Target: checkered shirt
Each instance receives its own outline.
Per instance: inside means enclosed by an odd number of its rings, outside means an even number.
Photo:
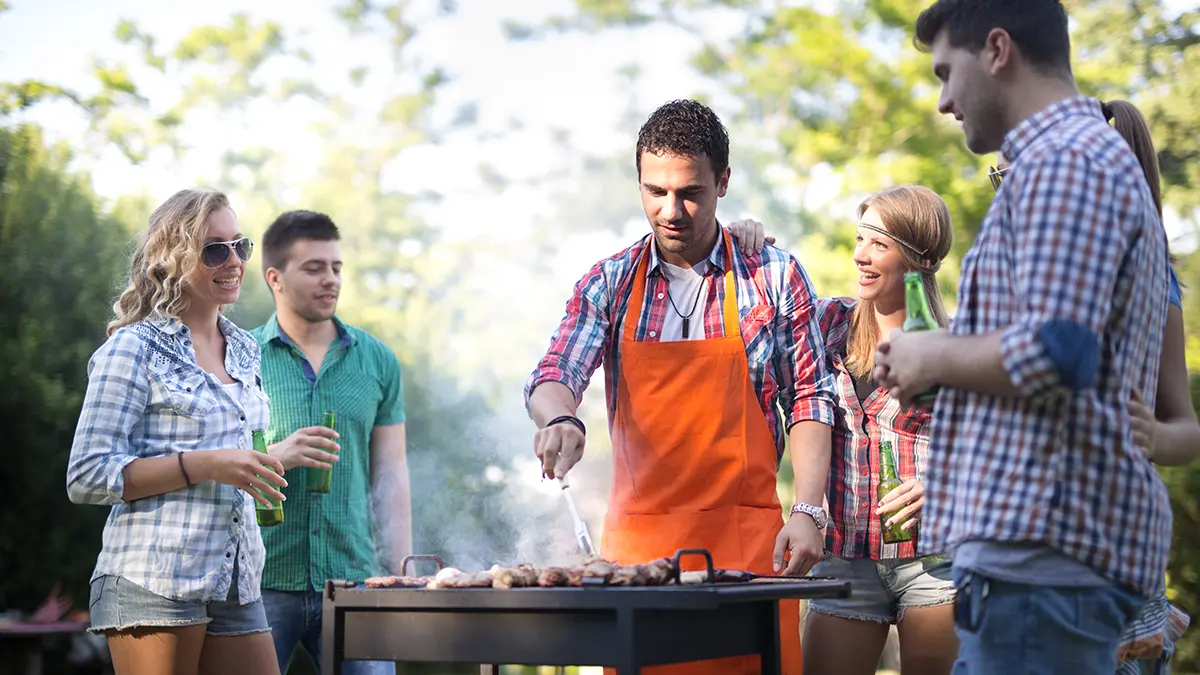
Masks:
[[[1150,597],[1163,588],[1172,523],[1166,489],[1154,468],[1134,444],[1126,404],[1135,387],[1154,408],[1168,290],[1168,254],[1165,234],[1138,162],[1121,136],[1106,123],[1097,101],[1080,97],[1063,100],[1026,119],[1008,134],[1001,149],[1012,165],[962,266],[954,335],[977,335],[1001,331],[1003,364],[1021,397],[1001,398],[961,389],[943,389],[935,408],[922,553],[951,549],[969,539],[1044,543],[1090,566],[1105,577]],[[1095,377],[1072,390],[1056,365],[1088,354],[1084,341],[1053,344],[1044,337],[1064,327],[1097,344]]]
[[[189,329],[176,319],[144,321],[116,330],[89,360],[87,388],[67,468],[67,492],[73,503],[111,505],[93,580],[103,575],[117,575],[160,596],[186,602],[224,601],[230,591],[235,555],[238,560],[238,598],[243,605],[259,599],[264,552],[252,499],[239,488],[206,480],[190,487],[129,502],[123,501],[125,467],[137,459],[230,448],[252,448],[251,431],[269,428],[269,403],[259,375],[259,346],[253,337],[222,316],[218,324],[226,339],[226,371],[243,385],[237,401],[217,378],[196,365]]]
[[[931,406],[915,406],[906,412],[885,388],[877,388],[861,403],[853,379],[845,364],[850,323],[857,300],[850,298],[822,298],[818,305],[818,318],[825,345],[827,362],[837,381],[837,405],[832,436],[832,450],[828,491],[829,523],[826,546],[833,554],[843,558],[898,559],[911,558],[916,555],[916,541],[888,544],[883,542],[880,516],[875,514],[876,496],[882,466],[880,442],[891,441],[896,459],[897,477],[903,482],[915,479],[923,481],[929,457]]]
[[[813,420],[833,425],[834,380],[826,365],[816,317],[816,296],[807,274],[793,256],[769,244],[757,256],[743,257],[737,246],[733,247],[733,264],[742,339],[745,345],[750,377],[776,443],[778,456],[782,458],[785,431],[799,421]],[[577,284],[549,348],[525,384],[526,403],[535,386],[553,380],[569,387],[579,403],[594,371],[604,361],[609,423],[615,411],[621,342],[625,329],[624,318],[639,257],[650,245],[645,300],[636,329],[637,341],[659,342],[669,302],[667,295],[669,286],[649,234],[631,247],[597,263]],[[724,284],[719,282],[725,270],[724,239],[720,236],[708,259],[709,290],[702,307],[706,339],[723,337]]]

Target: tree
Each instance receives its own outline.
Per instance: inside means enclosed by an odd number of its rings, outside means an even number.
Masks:
[[[0,376],[6,384],[0,390],[0,407],[11,452],[0,470],[0,482],[9,503],[0,516],[0,554],[6,571],[0,582],[0,606],[33,610],[57,581],[78,605],[85,602],[106,513],[104,509],[71,505],[65,489],[66,466],[86,382],[86,367],[89,357],[104,337],[105,317],[109,316],[114,289],[120,283],[129,228],[99,208],[87,177],[66,170],[72,156],[64,146],[46,146],[37,128],[0,129],[0,244],[9,257],[0,268]]]

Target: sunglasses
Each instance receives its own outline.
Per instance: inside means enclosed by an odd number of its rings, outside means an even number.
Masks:
[[[1007,166],[1002,169],[998,169],[995,167],[989,166],[989,178],[994,190],[998,190],[1002,182],[1003,176],[1011,167]]]
[[[212,242],[204,246],[201,253],[201,263],[208,268],[216,268],[222,266],[228,261],[231,252],[235,253],[242,262],[246,262],[250,259],[253,249],[253,242],[248,236],[230,241]]]

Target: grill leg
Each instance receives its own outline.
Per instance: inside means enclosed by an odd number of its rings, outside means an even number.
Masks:
[[[760,633],[759,641],[760,647],[759,651],[761,671],[764,675],[781,675],[781,657],[779,604],[776,600],[759,603],[763,629]]]
[[[332,582],[327,580],[324,591],[322,611],[322,634],[320,638],[322,642],[322,673],[330,675],[342,675],[342,651],[344,635],[344,615],[336,609],[333,595],[335,591]]]
[[[617,612],[618,662],[616,668],[618,675],[640,675],[640,665],[638,661],[634,615],[632,609],[622,609]]]

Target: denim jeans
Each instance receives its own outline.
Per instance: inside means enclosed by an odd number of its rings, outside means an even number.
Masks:
[[[1060,673],[1115,673],[1117,649],[1125,626],[1133,620],[1146,598],[1116,586],[1081,587],[1043,586],[1010,583],[967,570],[955,569],[957,594],[955,606],[956,633],[960,641],[959,655],[953,670],[953,675],[1050,675]]]
[[[297,643],[302,644],[312,659],[317,673],[321,673],[322,594],[311,588],[302,592],[279,591],[262,589],[262,598],[268,622],[271,628],[281,674],[286,675],[286,669]],[[395,675],[395,664],[391,662],[363,661],[348,661],[344,662],[342,672],[346,675]]]

